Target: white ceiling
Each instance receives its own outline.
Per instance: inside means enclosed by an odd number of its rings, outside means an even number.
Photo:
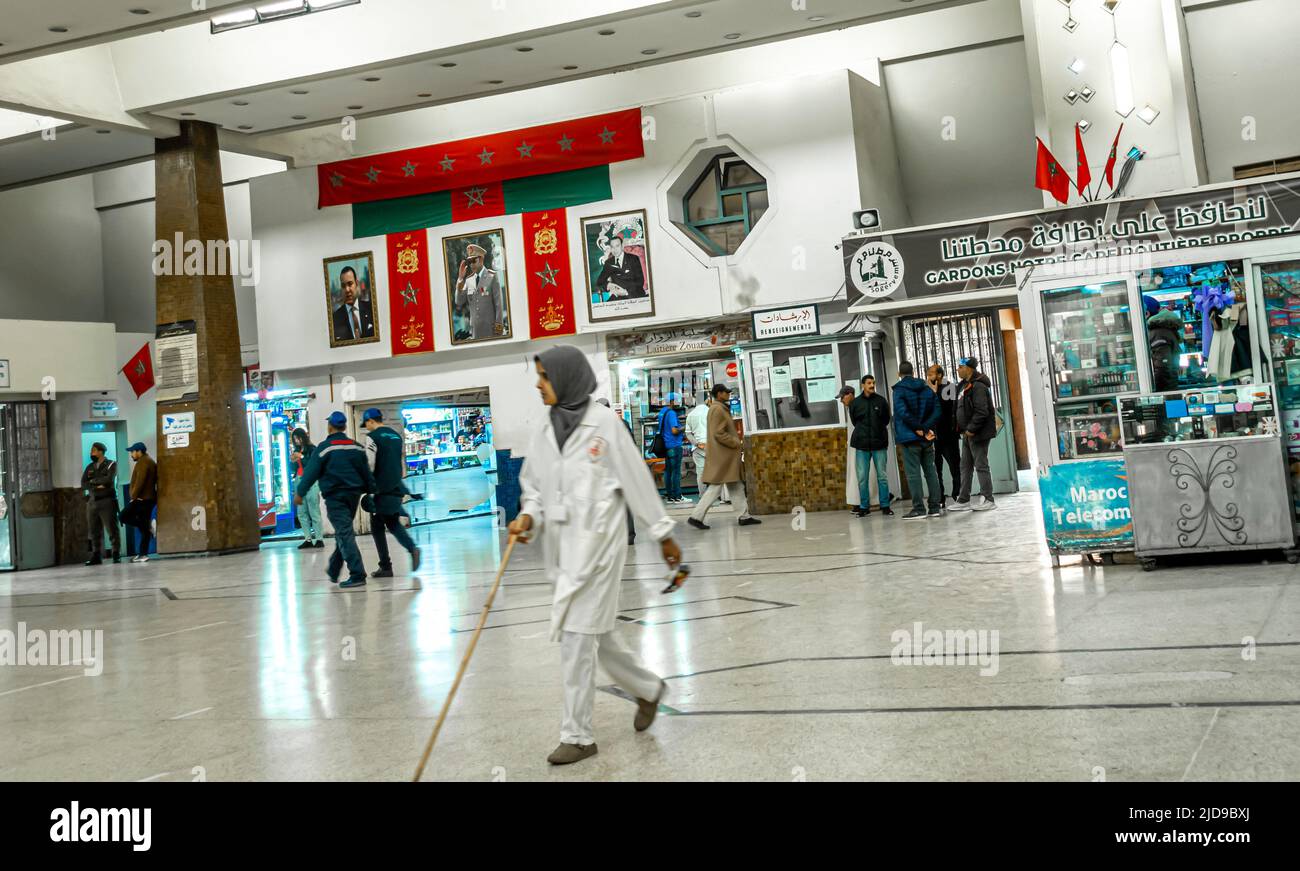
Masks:
[[[56,129],[54,140],[46,140],[38,135],[8,142],[0,150],[0,188],[33,180],[62,176],[112,164],[149,158],[154,154],[154,138],[146,134],[71,125]]]
[[[0,0],[0,63],[100,42],[104,42],[209,18],[215,11],[250,5],[250,0],[206,0],[206,9],[194,10],[194,0]],[[66,32],[54,32],[49,28],[66,28]],[[133,9],[148,14],[136,14]]]

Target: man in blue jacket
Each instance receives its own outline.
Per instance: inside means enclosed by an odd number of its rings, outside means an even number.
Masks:
[[[375,481],[366,459],[365,449],[344,434],[348,420],[342,412],[334,411],[327,419],[329,434],[311,455],[297,486],[295,504],[302,505],[307,492],[318,482],[329,520],[334,530],[335,546],[328,563],[327,572],[331,582],[337,583],[345,560],[349,571],[349,578],[339,585],[341,589],[366,585],[366,571],[356,542],[353,524],[356,511],[362,494],[375,492]]]
[[[397,432],[384,424],[381,409],[371,408],[363,413],[362,420],[370,438],[366,448],[368,464],[375,478],[376,486],[373,504],[365,506],[371,515],[371,531],[379,559],[379,569],[371,575],[372,579],[394,577],[385,529],[410,554],[412,573],[419,569],[421,553],[406,528],[401,525],[400,518],[407,515],[402,500],[408,493],[403,483],[405,468],[404,440]]]
[[[941,491],[937,480],[934,457],[935,428],[939,422],[941,410],[936,396],[924,380],[915,377],[913,365],[907,361],[902,361],[898,368],[899,381],[893,386],[895,441],[903,450],[906,476],[912,497],[913,509],[903,520],[922,520],[940,517],[943,512],[941,505]],[[929,507],[927,511],[922,484],[923,477],[929,496]]]

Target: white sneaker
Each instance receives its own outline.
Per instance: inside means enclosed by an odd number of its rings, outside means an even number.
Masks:
[[[972,509],[976,511],[984,511],[996,509],[996,504],[993,499],[986,497],[982,497],[977,505],[972,503]]]
[[[947,510],[960,512],[963,511],[969,511],[973,510],[973,504],[970,502],[964,502],[956,501],[948,507]]]

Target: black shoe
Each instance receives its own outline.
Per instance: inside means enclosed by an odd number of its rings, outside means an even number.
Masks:
[[[120,564],[120,555],[114,553],[110,561],[114,564]]]
[[[335,576],[329,576],[327,575],[329,582],[333,584],[339,584],[339,578]]]
[[[420,547],[416,547],[411,553],[411,561],[412,559],[411,572],[413,573],[417,572],[421,564],[422,555]]]
[[[316,548],[324,548],[325,544],[323,540],[315,542],[313,546]]]
[[[365,577],[355,579],[350,578],[338,584],[338,586],[345,589],[365,586],[367,582]]]
[[[869,508],[865,509],[858,507],[854,507],[856,508],[851,509],[851,513],[858,518],[867,516],[870,512]]]
[[[628,535],[628,545],[632,547],[635,543],[636,535],[633,533]]]
[[[102,558],[96,556],[86,561],[85,565],[90,566],[101,565],[103,562]]]
[[[687,519],[688,524],[695,528],[703,530],[707,530],[711,528],[701,521],[692,517]]]
[[[305,541],[299,545],[297,549],[303,550],[304,549],[313,549],[316,545],[310,541]]]
[[[922,508],[920,509],[914,509],[903,517],[904,520],[924,520],[928,519],[928,512]]]
[[[887,516],[894,516],[895,512],[890,507],[885,507],[881,509],[882,515]]]
[[[938,507],[933,507],[928,510],[927,516],[930,518],[938,518],[943,516],[944,512],[942,508]]]
[[[391,578],[395,576],[391,568],[387,569],[382,568],[369,574],[371,578]]]
[[[757,525],[762,521],[754,517],[743,517],[738,520],[738,525],[742,526]]]

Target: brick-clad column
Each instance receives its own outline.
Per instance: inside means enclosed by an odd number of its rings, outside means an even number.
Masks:
[[[198,399],[157,403],[159,495],[157,537],[161,553],[226,552],[257,548],[260,539],[249,438],[244,405],[241,357],[232,271],[207,262],[200,275],[168,274],[156,276],[157,324],[196,321],[198,352]],[[182,121],[180,136],[156,143],[156,238],[174,246],[178,232],[187,241],[229,240],[216,129],[208,123]],[[195,412],[195,430],[187,447],[168,448],[162,425],[163,413]]]

